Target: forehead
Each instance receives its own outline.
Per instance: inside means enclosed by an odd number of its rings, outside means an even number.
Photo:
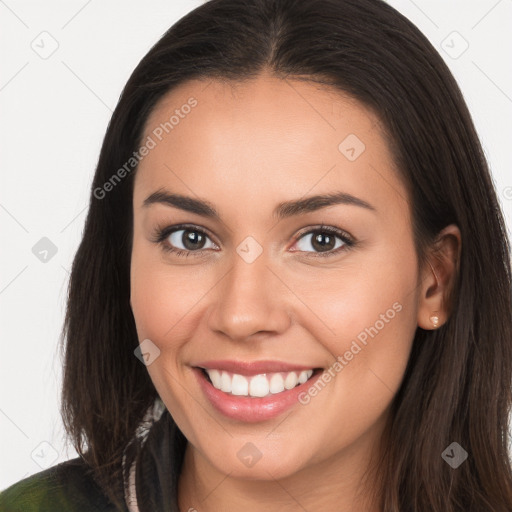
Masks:
[[[155,146],[140,163],[137,172],[134,201],[140,203],[147,195],[160,187],[211,199],[244,196],[248,201],[237,208],[249,208],[250,198],[260,202],[265,198],[274,203],[288,197],[299,197],[309,193],[324,193],[333,188],[376,200],[389,200],[389,194],[404,199],[406,193],[396,170],[378,118],[371,110],[350,96],[330,87],[311,82],[278,78],[264,74],[254,79],[242,82],[223,81],[215,79],[187,81],[169,92],[157,105],[146,122],[143,140],[152,139]]]
[[[207,141],[226,142],[223,137],[226,130],[233,132],[237,127],[244,127],[243,131],[238,133],[237,141],[241,140],[248,146],[247,136],[262,136],[256,140],[262,142],[265,134],[279,134],[278,143],[285,144],[289,135],[295,140],[302,135],[312,142],[311,131],[317,131],[322,138],[330,131],[334,141],[343,135],[343,130],[351,130],[363,137],[365,133],[380,125],[378,117],[367,107],[351,96],[331,86],[298,79],[281,79],[263,72],[259,77],[240,81],[213,79],[191,80],[183,83],[169,92],[159,101],[146,122],[145,133],[150,134],[163,123],[171,120],[173,138],[177,142],[188,134],[187,125],[194,123],[193,129],[208,137]],[[182,122],[190,115],[193,121]],[[196,104],[193,108],[187,108],[190,103]]]

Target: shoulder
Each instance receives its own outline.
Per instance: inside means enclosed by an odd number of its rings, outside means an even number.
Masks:
[[[115,512],[116,508],[103,493],[90,474],[90,469],[81,458],[77,457],[54,466],[15,483],[6,489],[0,492],[0,512],[53,512],[62,510],[68,512],[88,512],[93,509],[97,512]]]

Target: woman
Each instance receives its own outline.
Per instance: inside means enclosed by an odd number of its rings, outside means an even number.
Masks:
[[[492,181],[469,113],[452,75],[428,41],[411,23],[381,0],[211,0],[178,21],[141,61],[125,87],[106,134],[95,176],[84,234],[73,264],[64,332],[66,336],[62,413],[69,434],[81,456],[16,484],[0,495],[2,510],[76,510],[203,511],[236,510],[494,511],[512,510],[512,474],[507,448],[512,374],[512,343],[510,250]]]

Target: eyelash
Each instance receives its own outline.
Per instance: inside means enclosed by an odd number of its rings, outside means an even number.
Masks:
[[[194,225],[188,224],[179,224],[181,225],[169,226],[163,228],[157,227],[151,241],[160,245],[165,252],[174,254],[179,257],[187,257],[191,255],[195,257],[202,257],[204,254],[202,249],[196,251],[177,249],[168,245],[167,238],[176,231],[185,230],[193,231],[209,238],[212,238],[207,231]],[[307,251],[291,251],[294,252],[306,252],[311,257],[328,257],[336,255],[345,250],[352,248],[356,243],[352,237],[344,231],[338,228],[332,226],[320,225],[298,233],[294,240],[294,244],[306,235],[313,233],[327,233],[335,235],[343,241],[344,245],[334,250],[328,251],[321,253],[314,253]]]

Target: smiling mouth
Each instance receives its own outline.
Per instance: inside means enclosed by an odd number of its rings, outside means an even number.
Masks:
[[[254,397],[262,398],[271,395],[277,395],[305,383],[315,375],[323,370],[319,368],[312,368],[307,370],[284,372],[275,372],[259,374],[251,376],[246,376],[222,370],[213,369],[199,368],[213,387],[231,396]]]

